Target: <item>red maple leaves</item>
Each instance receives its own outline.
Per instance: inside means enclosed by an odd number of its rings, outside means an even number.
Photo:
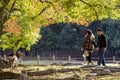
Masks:
[[[6,21],[4,31],[10,33],[17,35],[20,35],[21,33],[21,28],[17,23],[15,19],[10,19]]]

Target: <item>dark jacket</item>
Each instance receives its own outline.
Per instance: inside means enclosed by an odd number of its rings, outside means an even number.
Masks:
[[[105,48],[107,46],[107,42],[106,38],[102,33],[99,37],[98,35],[98,41],[96,47],[103,48]]]

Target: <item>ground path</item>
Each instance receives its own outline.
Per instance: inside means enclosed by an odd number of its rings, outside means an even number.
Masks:
[[[16,69],[11,72],[10,73],[10,69],[8,68],[1,69],[0,74],[0,79],[7,78],[12,79],[10,78],[18,79],[21,72],[25,73],[26,71],[27,73],[27,78],[29,78],[31,80],[100,80],[98,79],[107,80],[120,80],[120,65],[118,64],[112,63],[110,64],[109,62],[108,66],[104,67],[101,67],[96,65],[92,65],[86,66],[79,63],[78,65],[74,63],[74,64],[71,63],[67,64],[69,63],[62,65],[55,64],[51,65],[23,65],[18,66]],[[5,75],[6,73],[6,77]]]

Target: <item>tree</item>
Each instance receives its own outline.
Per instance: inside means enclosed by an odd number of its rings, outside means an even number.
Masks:
[[[47,49],[51,50],[50,49],[54,50],[59,49],[74,49],[72,50],[76,49],[80,49],[80,47],[81,47],[84,36],[84,32],[86,29],[85,27],[77,25],[76,23],[69,23],[71,24],[65,23],[60,23],[58,24],[53,24],[45,27],[41,27],[41,29],[40,33],[42,36],[41,38],[36,45],[33,46],[33,49],[38,49],[49,50]]]
[[[0,28],[1,42],[1,46],[4,50],[8,48],[12,48],[12,49],[16,50],[24,45],[25,48],[27,46],[29,49],[31,45],[35,44],[38,40],[39,39],[38,35],[39,31],[38,31],[40,26],[45,26],[51,24],[62,22],[76,22],[81,25],[85,25],[88,26],[90,22],[96,20],[100,20],[104,18],[108,18],[108,17],[116,19],[120,17],[119,13],[120,11],[120,9],[119,4],[120,4],[119,0],[86,0],[88,1],[84,0],[0,0]],[[6,27],[6,23],[7,25],[11,25],[9,22],[11,19],[12,21],[12,23],[15,24],[16,28],[15,32],[12,30],[10,31],[9,29],[7,30]],[[14,47],[18,46],[17,48]],[[10,41],[7,40],[10,39]],[[9,28],[11,27],[7,27],[8,28]],[[17,31],[17,36],[16,34]],[[18,34],[19,32],[19,36]],[[12,40],[13,38],[13,42]],[[8,23],[7,22],[8,20]],[[36,36],[33,36],[34,35]],[[14,46],[13,45],[14,43]]]
[[[120,13],[120,9],[119,4],[120,4],[119,0],[67,0],[63,1],[61,0],[59,1],[64,3],[62,5],[64,8],[64,10],[70,18],[72,18],[73,21],[76,22],[78,21],[79,24],[79,22],[84,24],[85,25],[87,21],[88,23],[95,20],[100,20],[104,18],[111,18],[118,19],[119,16],[120,18],[119,11]]]
[[[2,32],[0,40],[0,46],[3,50],[8,49],[13,49],[15,51],[19,49],[20,48],[27,48],[25,49],[30,50],[30,46],[36,43],[40,37],[39,33],[40,29],[40,27],[37,22],[36,24],[34,20],[32,20],[30,11],[28,14],[27,12],[29,8],[28,9],[28,5],[32,2],[29,2],[27,3],[28,0],[26,0],[23,2],[22,2],[18,0],[13,0],[15,1],[8,1],[9,4],[8,4],[4,7],[9,10],[8,13],[7,11],[8,15],[4,14],[4,15],[8,16],[6,20],[4,22],[3,26],[0,26],[1,29],[2,27],[2,31],[0,32]],[[23,6],[27,5],[27,7],[21,7],[21,5],[25,5]],[[4,4],[5,2],[6,1],[2,1],[0,2]],[[13,10],[12,12],[11,10],[12,8]],[[10,5],[11,7],[9,7]],[[10,10],[8,9],[10,8]]]
[[[35,26],[30,26],[31,24],[30,25],[27,23],[28,24],[27,28],[25,27],[20,27],[22,26],[23,22],[22,22],[21,26],[18,26],[16,21],[18,21],[14,19],[10,19],[6,22],[4,30],[6,33],[7,34],[3,34],[1,37],[0,42],[0,46],[3,50],[8,49],[14,49],[12,50],[16,51],[20,48],[27,48],[25,49],[30,50],[30,46],[36,43],[40,37],[39,32],[40,31],[39,27]],[[26,24],[25,22],[24,25]]]

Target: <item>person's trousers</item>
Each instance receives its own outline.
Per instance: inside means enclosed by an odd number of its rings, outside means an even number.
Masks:
[[[106,65],[105,62],[105,58],[104,53],[105,55],[104,50],[104,48],[100,48],[98,51],[99,58],[98,63],[98,65],[101,65],[101,63],[104,67]]]
[[[89,52],[89,56],[86,57],[88,61],[89,64],[91,61],[91,52]]]

